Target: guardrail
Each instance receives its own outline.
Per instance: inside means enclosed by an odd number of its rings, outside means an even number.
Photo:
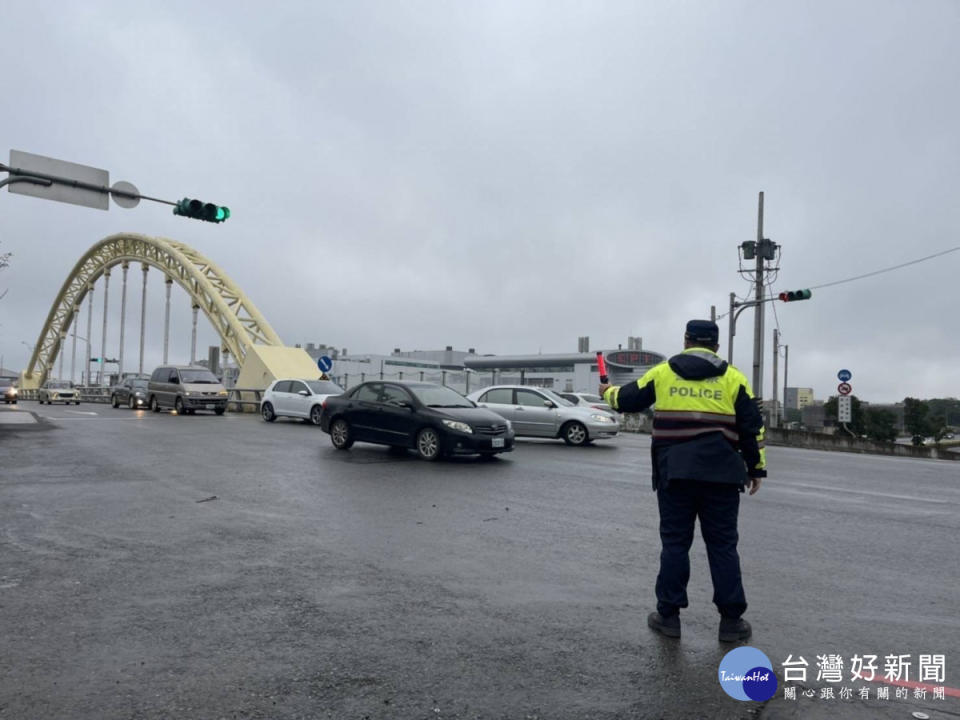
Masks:
[[[227,410],[235,412],[258,412],[262,396],[263,390],[234,388],[228,391],[228,399]],[[112,390],[108,387],[90,386],[78,386],[73,388],[79,392],[81,403],[110,403]],[[18,399],[28,401],[37,401],[39,392],[37,389],[24,389],[19,391]]]
[[[81,402],[106,403],[110,402],[111,392],[111,388],[94,386],[78,386],[73,388],[79,393]],[[21,389],[18,393],[18,399],[25,400],[38,400],[39,390],[35,389]]]
[[[254,389],[247,389],[233,388],[228,391],[228,400],[227,407],[228,411],[239,412],[259,412],[259,408],[263,391]]]

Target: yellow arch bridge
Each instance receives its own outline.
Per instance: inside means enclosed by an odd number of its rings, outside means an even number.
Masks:
[[[150,267],[156,268],[165,275],[166,293],[163,362],[168,363],[170,296],[172,284],[177,283],[191,298],[193,310],[191,362],[195,359],[198,311],[202,310],[220,337],[224,354],[230,354],[239,368],[237,387],[261,390],[279,376],[313,377],[320,374],[311,357],[301,348],[287,347],[252,302],[222,270],[207,258],[185,244],[167,239],[127,233],[110,236],[94,244],[78,261],[62,286],[49,312],[27,367],[21,377],[20,387],[26,389],[38,388],[50,376],[58,356],[60,364],[58,376],[62,378],[65,340],[72,335],[74,363],[76,356],[77,324],[82,304],[88,298],[87,327],[86,375],[89,385],[94,293],[96,281],[103,279],[103,318],[101,360],[107,351],[107,314],[111,271],[118,265],[122,271],[122,294],[118,375],[129,369],[124,366],[124,335],[126,312],[127,275],[131,264],[141,264],[143,279],[138,372],[144,373],[143,363],[147,277]]]

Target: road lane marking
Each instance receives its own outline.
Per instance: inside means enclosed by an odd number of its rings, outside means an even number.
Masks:
[[[922,497],[917,495],[907,495],[866,490],[859,490],[842,488],[834,486],[822,486],[811,484],[790,482],[788,483],[780,483],[770,484],[769,487],[788,491],[794,488],[804,488],[827,492],[833,492],[901,500],[939,504],[952,501],[941,497],[931,498]]]
[[[90,416],[97,416],[98,412],[88,411],[65,410],[65,412],[81,415]]]

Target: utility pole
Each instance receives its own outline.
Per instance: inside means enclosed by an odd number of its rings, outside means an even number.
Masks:
[[[755,280],[755,313],[754,336],[753,375],[753,389],[758,403],[762,409],[763,379],[763,364],[762,360],[764,323],[764,284],[763,280],[765,253],[763,249],[763,224],[764,194],[761,190],[759,194],[758,210],[757,241]]]
[[[786,411],[786,404],[788,381],[788,354],[789,346],[784,344],[784,369],[783,388],[784,408]],[[784,414],[785,417],[785,411]]]
[[[779,349],[778,340],[779,336],[778,329],[774,327],[773,332],[773,355],[772,378],[772,401],[770,421],[770,427],[775,428],[779,426],[779,411],[777,406],[778,392],[778,365]]]

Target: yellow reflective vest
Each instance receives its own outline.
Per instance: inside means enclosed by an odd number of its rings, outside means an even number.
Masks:
[[[742,373],[708,349],[696,347],[688,349],[651,369],[634,383],[608,388],[603,397],[612,408],[625,412],[640,411],[654,405],[652,440],[653,478],[654,488],[664,486],[674,479],[688,479],[744,485],[749,477],[766,477],[763,422],[748,381]]]

